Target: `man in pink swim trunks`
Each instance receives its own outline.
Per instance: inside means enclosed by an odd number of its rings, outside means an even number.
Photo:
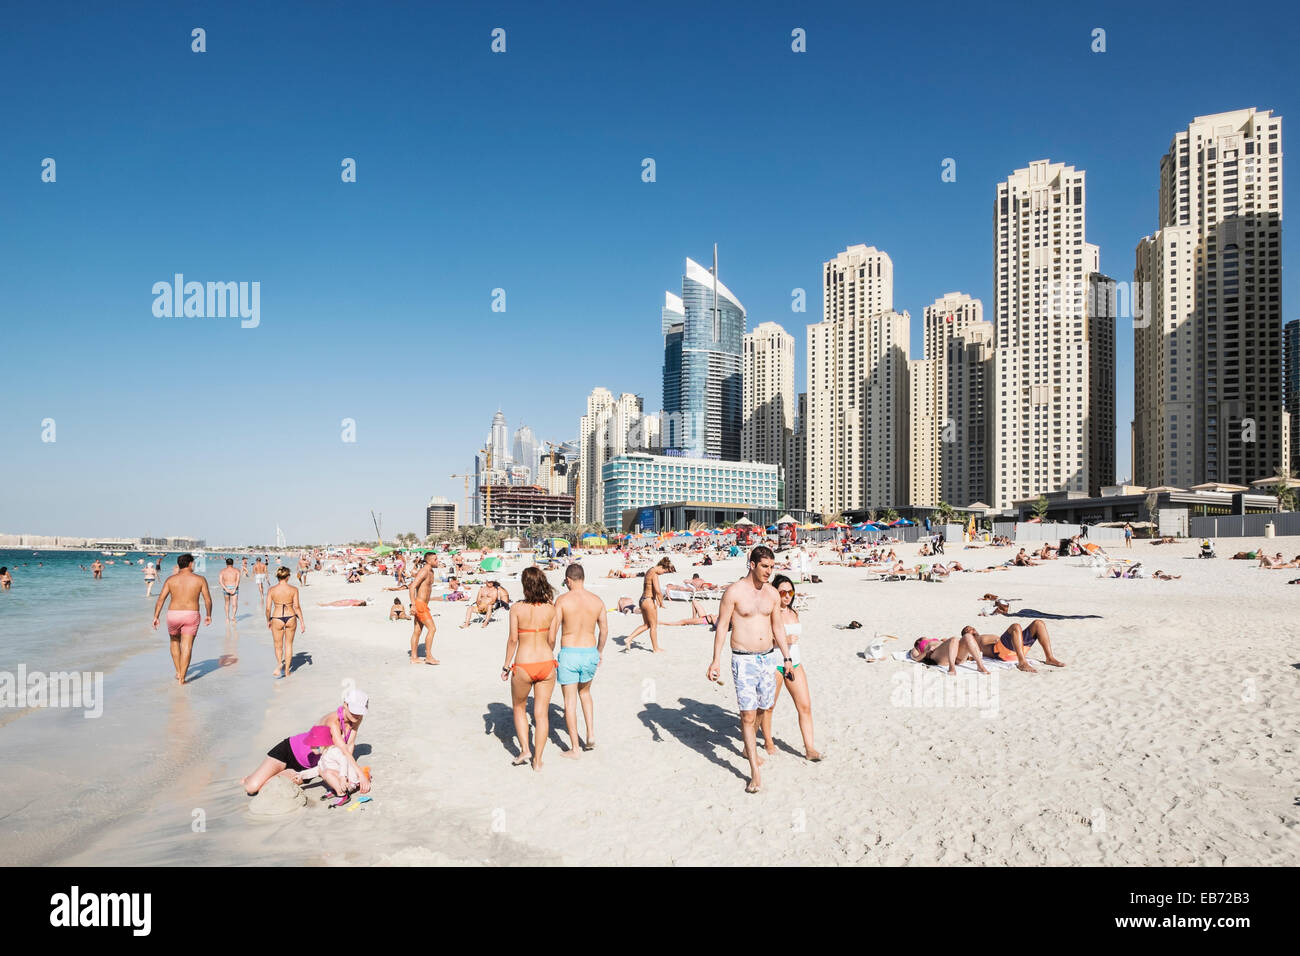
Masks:
[[[171,651],[178,683],[184,684],[190,661],[193,641],[198,631],[200,621],[199,600],[201,596],[206,606],[205,625],[211,626],[213,601],[206,579],[192,571],[193,556],[187,552],[177,558],[177,572],[168,577],[163,586],[156,604],[152,627],[157,630],[165,598],[171,596],[171,603],[167,613],[167,627],[171,642]]]

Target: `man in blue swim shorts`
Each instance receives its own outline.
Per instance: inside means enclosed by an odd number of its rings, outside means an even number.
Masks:
[[[573,563],[566,568],[564,582],[567,590],[555,603],[561,645],[558,657],[557,675],[563,694],[566,726],[570,737],[570,748],[562,755],[577,760],[581,751],[594,749],[594,707],[590,688],[601,660],[608,633],[606,609],[603,600],[585,588],[585,573],[581,564]],[[586,743],[581,743],[578,735],[577,714],[580,699],[586,731]]]
[[[765,546],[758,546],[751,551],[747,576],[728,587],[723,594],[716,627],[713,658],[706,677],[712,681],[719,681],[723,643],[729,636],[732,655],[732,674],[741,718],[744,753],[750,764],[751,775],[746,791],[757,794],[761,786],[759,769],[764,759],[756,745],[757,711],[773,708],[775,701],[775,672],[769,655],[775,645],[785,666],[785,679],[792,681],[794,674],[777,592],[769,582],[775,564],[773,552]]]

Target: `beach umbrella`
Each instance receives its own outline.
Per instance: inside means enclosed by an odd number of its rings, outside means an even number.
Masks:
[[[773,532],[777,532],[777,525],[773,524],[773,525],[767,527],[766,531]]]
[[[374,549],[373,553],[380,556],[392,553],[395,549],[392,548],[386,545],[382,545]]]

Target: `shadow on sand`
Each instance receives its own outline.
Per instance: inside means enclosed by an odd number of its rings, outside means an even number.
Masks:
[[[653,740],[661,743],[664,739],[661,730],[697,752],[714,764],[725,769],[742,780],[749,780],[746,775],[716,752],[720,747],[744,760],[743,752],[737,742],[740,724],[738,715],[717,705],[680,697],[681,708],[666,708],[654,703],[647,703],[637,717],[651,731]]]
[[[500,702],[490,702],[483,717],[485,727],[484,734],[495,735],[507,752],[513,757],[518,757],[521,751],[516,742],[513,709],[511,705]],[[548,742],[567,752],[570,748],[568,741],[560,736],[559,729],[564,727],[564,708],[552,701],[548,709],[549,732],[547,738]],[[535,734],[535,725],[532,718],[533,705],[531,696],[526,706],[530,733]]]

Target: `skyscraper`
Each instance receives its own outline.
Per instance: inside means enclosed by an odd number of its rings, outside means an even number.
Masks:
[[[1300,319],[1293,319],[1284,326],[1285,375],[1285,390],[1286,406],[1289,416],[1290,444],[1290,472],[1293,477],[1300,477]]]
[[[956,507],[965,507],[977,503],[988,504],[991,496],[989,484],[990,470],[996,462],[992,445],[993,361],[995,334],[992,322],[979,321],[968,324],[946,345],[946,394],[944,434],[941,449],[941,481],[943,500]]]
[[[490,434],[486,447],[490,447],[492,454],[492,466],[494,470],[506,471],[513,462],[508,443],[508,427],[503,412],[499,409],[493,418]]]
[[[1187,486],[1204,482],[1244,484],[1274,474],[1290,444],[1282,395],[1281,252],[1282,184],[1281,117],[1252,108],[1196,117],[1187,130],[1177,132],[1160,163],[1158,231],[1138,242],[1134,275],[1135,418],[1133,423],[1135,480],[1138,484]]]
[[[514,433],[512,453],[515,467],[527,469],[526,483],[535,481],[537,476],[538,454],[538,443],[531,428],[522,424]]]
[[[609,390],[598,386],[587,398],[587,414],[581,416],[579,430],[580,459],[576,506],[576,520],[583,523],[603,522],[605,515],[602,472],[603,465],[611,459],[631,452],[644,450],[656,440],[658,429],[654,416],[644,416],[642,397],[625,392],[616,399]]]
[[[681,298],[666,292],[661,321],[665,350],[663,373],[663,443],[668,454],[729,460],[740,459],[743,421],[742,350],[746,314],[743,306],[717,276],[716,246],[713,272],[687,258]]]
[[[791,472],[789,457],[794,427],[794,339],[778,323],[764,322],[743,337],[743,402],[742,457],[744,461],[780,465],[788,488]]]
[[[887,254],[874,248],[856,244],[824,264],[824,313],[822,322],[808,326],[807,373],[808,403],[806,493],[806,508],[828,514],[902,504],[907,491],[908,432],[905,418],[908,400],[907,367],[910,316],[892,310],[892,262]]]
[[[991,504],[999,508],[1052,491],[1098,492],[1103,476],[1114,471],[1113,458],[1108,469],[1092,456],[1099,444],[1089,440],[1089,424],[1104,398],[1106,366],[1097,369],[1099,343],[1090,341],[1091,289],[1105,277],[1092,278],[1099,270],[1099,249],[1085,241],[1085,171],[1042,159],[1014,172],[997,186],[993,212],[996,351],[995,355],[994,448],[996,460],[991,476]],[[1113,336],[1109,365],[1113,390]]]
[[[943,483],[943,462],[944,442],[953,438],[948,415],[948,351],[952,341],[974,323],[982,322],[982,301],[960,292],[949,292],[926,307],[923,314],[924,358],[909,363],[910,443],[909,470],[909,503],[921,506],[935,506],[942,500],[952,501]]]

